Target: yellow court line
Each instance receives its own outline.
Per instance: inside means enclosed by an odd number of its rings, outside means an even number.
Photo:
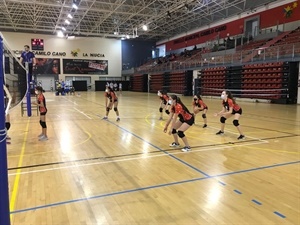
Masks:
[[[295,151],[291,151],[277,150],[266,148],[259,148],[250,146],[246,146],[244,147],[251,148],[257,150],[269,151],[272,152],[280,153],[295,154],[300,154],[300,152]]]
[[[17,172],[14,182],[14,183],[11,196],[10,203],[10,210],[11,212],[14,211],[15,207],[16,200],[18,192],[19,187],[20,175],[21,169],[18,169]],[[27,138],[28,136],[29,126],[30,122],[29,124],[30,119],[28,118],[26,127],[25,132],[25,133],[22,146],[21,153],[18,164],[18,167],[21,167],[23,163],[23,158],[26,147]],[[12,219],[12,215],[11,213],[11,217]]]

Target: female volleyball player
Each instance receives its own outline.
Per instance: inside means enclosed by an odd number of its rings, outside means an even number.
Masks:
[[[236,104],[235,100],[234,100],[231,92],[226,90],[227,91],[223,91],[221,95],[223,108],[219,113],[215,113],[215,116],[220,116],[221,128],[222,129],[215,134],[218,135],[223,135],[224,133],[225,123],[226,119],[234,115],[233,125],[234,123],[234,125],[237,129],[240,135],[237,139],[240,140],[245,138],[245,137],[243,133],[239,124],[239,119],[242,114],[242,108],[237,104]]]
[[[41,86],[37,86],[35,89],[36,98],[36,102],[32,103],[39,107],[40,117],[40,124],[42,128],[42,133],[38,136],[40,141],[43,141],[48,140],[47,134],[46,117],[47,110],[46,105],[46,100],[43,94],[44,91],[42,87]]]
[[[206,115],[208,108],[207,106],[203,101],[200,95],[198,94],[196,95],[194,95],[192,104],[194,115],[195,119],[196,118],[196,114],[198,114],[201,110],[202,112],[202,116],[204,123],[203,128],[207,127],[207,119]]]
[[[171,123],[171,127],[169,130],[169,135],[173,134],[174,140],[174,142],[169,146],[173,147],[177,147],[179,146],[178,137],[180,137],[186,146],[182,149],[182,151],[186,152],[191,150],[189,145],[188,142],[187,138],[184,133],[188,128],[194,124],[194,115],[190,113],[186,106],[181,102],[180,98],[175,95],[171,95],[170,101],[171,109],[170,115],[168,120],[164,128],[164,132],[166,133],[168,129],[169,124]],[[176,120],[178,116],[179,120]]]
[[[117,116],[117,117],[116,121],[120,121],[119,112],[117,107],[118,105],[118,98],[116,94],[111,87],[107,87],[106,91],[105,92],[105,100],[106,112],[106,116],[103,117],[103,119],[108,119],[108,116],[109,112],[112,108],[112,106],[114,106],[114,110]]]
[[[159,110],[159,111],[161,115],[159,119],[160,120],[164,119],[163,118],[163,110],[165,109],[166,114],[170,115],[169,107],[170,109],[170,105],[168,103],[169,97],[166,92],[167,91],[161,90],[159,90],[157,94],[159,97],[161,101],[160,103]]]

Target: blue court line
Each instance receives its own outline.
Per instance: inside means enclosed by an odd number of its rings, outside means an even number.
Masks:
[[[300,163],[300,159],[299,161],[295,161],[284,163],[274,164],[269,166],[265,166],[259,167],[248,169],[236,171],[231,172],[217,175],[211,176],[212,177],[219,177],[231,175],[236,174],[248,172],[252,172],[253,171],[265,169],[281,166],[295,164]]]
[[[282,214],[276,211],[273,213],[275,214],[282,218],[286,218],[287,217]]]
[[[262,203],[254,199],[252,199],[252,203],[253,202],[258,205],[262,205]]]
[[[217,181],[224,186],[226,186],[226,184],[220,181]]]
[[[211,178],[209,177],[200,177],[202,178],[197,178],[186,180],[168,183],[155,185],[151,186],[138,188],[121,191],[103,194],[95,196],[88,197],[86,198],[82,198],[71,200],[60,202],[44,205],[18,210],[16,210],[9,213],[11,214],[15,214],[40,209],[57,206],[73,203],[85,201],[107,197],[119,195],[123,194],[130,193],[147,190],[152,189],[180,184],[192,182],[207,179]]]
[[[219,176],[220,175],[216,175],[214,176],[197,178],[186,180],[168,183],[155,185],[151,186],[138,188],[127,190],[122,191],[103,194],[90,197],[71,200],[60,202],[44,205],[29,208],[18,210],[16,210],[9,213],[11,214],[15,214],[30,211],[57,206],[73,203],[85,201],[107,197],[119,195],[129,193],[141,191],[158,188],[162,187],[166,187],[174,185],[192,182],[209,179],[215,178]],[[257,170],[261,170],[274,167],[278,167],[288,165],[300,163],[300,161],[296,161],[294,162],[290,162],[268,166],[258,168],[248,169],[250,170],[237,171],[237,173],[244,173],[253,171]],[[230,175],[234,174],[234,172],[232,173],[222,174],[222,176]],[[283,215],[277,212],[273,212],[279,216],[283,216]],[[285,215],[284,217],[281,218],[285,218]]]
[[[174,159],[187,166],[198,172],[207,177],[211,177],[208,174],[195,167],[181,159],[179,159],[179,158],[160,148],[145,140],[139,136],[114,123],[110,121],[106,121],[114,125],[124,131],[130,134],[139,139],[148,144],[154,148],[166,154]]]
[[[240,191],[235,189],[234,192],[236,192],[238,194],[242,194],[242,192],[240,192]]]

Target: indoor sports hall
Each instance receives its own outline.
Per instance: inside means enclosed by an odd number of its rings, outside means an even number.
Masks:
[[[259,3],[246,0],[168,1],[164,0],[126,1],[67,0],[63,1],[38,0],[34,2],[7,0],[0,4],[4,10],[0,12],[7,20],[0,19],[0,49],[2,53],[0,71],[0,105],[4,105],[0,113],[0,225],[167,225],[255,225],[300,225],[300,87],[299,82],[300,42],[300,1],[277,1],[263,0]],[[175,128],[172,121],[181,121],[181,126]],[[55,36],[61,30],[63,37]]]

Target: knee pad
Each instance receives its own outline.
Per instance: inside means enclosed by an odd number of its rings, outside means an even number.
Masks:
[[[172,129],[172,134],[176,134],[177,133],[176,129]]]
[[[165,110],[165,113],[169,115],[170,114],[169,110]]]
[[[185,137],[185,135],[183,131],[178,131],[178,136],[181,138]]]
[[[202,118],[205,119],[206,118],[206,114],[202,114]]]
[[[11,125],[10,122],[6,122],[5,124],[6,130],[9,130]]]
[[[238,125],[239,127],[239,121],[237,120],[233,120],[233,125],[237,127]]]
[[[117,107],[114,107],[114,110],[115,112],[118,111]]]
[[[159,108],[159,112],[163,112],[163,108]]]
[[[110,110],[109,106],[108,108],[107,106],[106,111],[109,112]]]
[[[42,121],[40,120],[39,122],[42,127]]]
[[[220,120],[221,123],[225,123],[226,119],[225,117],[221,117]]]
[[[46,123],[47,122],[42,121],[41,124],[42,128],[47,128]]]

